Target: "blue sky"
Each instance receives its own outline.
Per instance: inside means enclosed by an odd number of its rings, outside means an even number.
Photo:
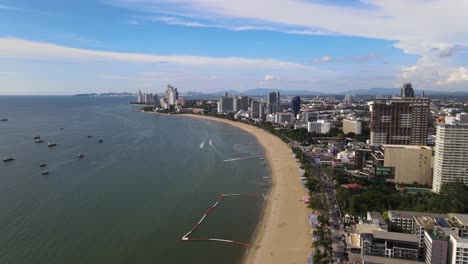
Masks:
[[[468,41],[467,19],[462,10],[468,10],[468,2],[461,0],[406,1],[402,0],[337,0],[333,1],[293,0],[88,0],[73,1],[52,0],[0,0],[0,94],[69,94],[89,92],[130,91],[138,90],[160,92],[168,82],[183,91],[198,91],[209,92],[232,89],[245,90],[261,87],[284,89],[303,89],[319,91],[339,91],[377,87],[398,87],[404,82],[412,81],[417,89],[432,90],[468,90],[468,70],[466,48]]]

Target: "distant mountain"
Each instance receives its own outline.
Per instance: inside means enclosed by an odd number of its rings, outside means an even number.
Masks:
[[[253,89],[245,91],[228,90],[224,91],[220,91],[212,93],[206,93],[189,91],[182,94],[185,96],[221,96],[225,94],[226,92],[232,95],[237,95],[260,96],[267,95],[270,93],[275,91],[279,91],[282,96],[301,95],[315,95],[324,94],[321,92],[306,90],[283,90],[279,89],[259,88],[255,88],[257,89]]]
[[[117,93],[111,92],[107,93],[100,93],[102,94],[95,93],[79,94],[73,95],[76,96],[87,97],[104,96],[120,96],[124,97],[129,96],[135,96],[135,94],[126,92]]]
[[[340,92],[334,94],[342,94],[367,95],[383,95],[387,96],[391,95],[395,95],[399,96],[400,94],[400,88],[372,88],[368,89],[361,89],[351,90]],[[425,95],[429,95],[427,96],[434,95],[467,95],[468,93],[468,92],[462,91],[440,91],[428,90],[424,90]],[[421,95],[423,90],[417,89],[415,89],[415,94],[416,96]]]
[[[268,95],[269,92],[279,91],[282,96],[290,96],[297,95],[301,96],[330,95],[332,96],[337,95],[344,95],[349,94],[361,96],[363,95],[374,96],[379,95],[390,96],[394,95],[399,96],[400,94],[400,88],[391,88],[375,87],[377,88],[359,89],[349,90],[340,92],[336,92],[332,91],[328,92],[321,92],[310,90],[287,90],[264,88],[258,88],[245,91],[241,92],[234,90],[221,91],[212,93],[193,92],[191,91],[181,94],[188,97],[201,98],[216,98],[224,95],[225,91],[226,92],[232,95],[263,96]],[[455,92],[441,91],[425,90],[425,96],[440,96],[444,95],[449,96],[468,96],[468,92],[462,91],[453,91]],[[418,96],[422,94],[422,90],[415,90],[415,95]]]
[[[378,88],[360,89],[350,90],[334,93],[337,94],[345,94],[364,95],[399,95],[400,93],[400,89],[398,88],[382,88],[376,87]]]
[[[248,90],[246,91],[241,93],[241,94],[246,95],[266,95],[270,93],[270,92],[279,91],[281,95],[289,96],[294,95],[319,95],[324,93],[310,90],[283,90],[279,89],[261,88],[257,88],[255,89]]]

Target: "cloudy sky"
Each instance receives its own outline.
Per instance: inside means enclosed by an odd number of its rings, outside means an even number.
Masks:
[[[241,91],[261,87],[292,90],[337,91],[378,87],[398,87],[404,82],[413,82],[416,89],[455,91],[468,91],[468,0],[214,0],[0,0],[0,94],[68,94],[92,92],[133,92],[137,90],[159,92],[169,83],[184,91],[196,91],[209,92],[233,89]]]

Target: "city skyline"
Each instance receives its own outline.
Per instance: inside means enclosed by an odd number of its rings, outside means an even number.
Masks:
[[[394,1],[362,0],[308,1],[288,0],[244,2],[224,0],[217,1],[201,0],[192,1],[184,0],[171,1],[163,0],[91,0],[72,2],[54,1],[0,0],[0,82],[0,95],[25,94],[70,94],[96,92],[161,91],[168,82],[183,90],[208,93],[229,90],[244,91],[257,88],[288,90],[341,91],[379,87],[396,88],[407,81],[413,83],[416,90],[468,91],[468,71],[466,47],[468,40],[464,25],[468,20],[462,12],[468,9],[468,3],[461,1]]]

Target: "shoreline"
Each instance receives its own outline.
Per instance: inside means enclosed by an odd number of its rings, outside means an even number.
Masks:
[[[267,159],[271,175],[271,183],[267,198],[255,230],[253,234],[253,239],[243,258],[243,264],[269,263],[273,264],[296,263],[306,263],[309,255],[312,251],[312,237],[310,233],[311,228],[308,223],[307,216],[311,210],[299,199],[308,194],[307,190],[300,185],[299,176],[299,164],[293,156],[290,147],[280,139],[260,128],[239,122],[214,117],[191,114],[179,114],[180,116],[204,119],[223,123],[237,127],[253,135],[263,148]]]

